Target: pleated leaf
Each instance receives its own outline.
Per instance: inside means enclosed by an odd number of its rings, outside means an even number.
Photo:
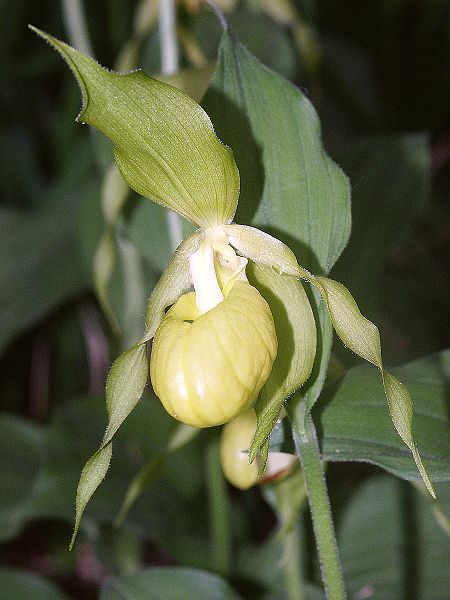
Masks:
[[[102,68],[96,61],[66,44],[35,28],[30,27],[39,35],[49,42],[65,59],[78,81],[83,97],[83,104],[78,120],[96,127],[112,141],[117,165],[122,175],[129,185],[140,194],[183,216],[200,227],[211,227],[229,222],[233,219],[239,194],[239,175],[231,149],[223,145],[216,136],[210,119],[201,107],[187,95],[173,87],[148,76],[141,70],[126,74],[118,74]]]
[[[315,419],[320,424],[321,450],[325,461],[365,461],[379,466],[399,477],[409,480],[417,480],[420,476],[408,450],[394,429],[386,405],[384,389],[375,369],[368,365],[362,365],[349,369],[339,382],[335,381],[324,388]],[[397,381],[401,380],[406,384],[413,400],[415,413],[414,432],[434,482],[450,480],[450,473],[448,467],[450,456],[450,425],[448,411],[448,394],[447,383],[450,370],[450,349],[392,369]],[[287,418],[271,435],[271,451],[295,452],[291,430]]]
[[[325,152],[321,140],[320,122],[312,104],[301,91],[282,76],[263,66],[228,29],[222,36],[216,73],[202,104],[215,123],[219,137],[233,148],[241,176],[242,198],[237,211],[236,221],[252,225],[273,234],[289,245],[304,265],[322,274],[328,273],[346,245],[350,232],[350,189],[347,177]]]

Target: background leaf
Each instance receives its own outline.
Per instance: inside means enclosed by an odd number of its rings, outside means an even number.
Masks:
[[[395,432],[388,414],[382,384],[376,369],[368,366],[361,366],[349,370],[341,380],[326,387],[318,405],[316,420],[322,447],[323,459],[329,461],[366,461],[377,465],[404,479],[418,480],[418,473],[410,453]],[[447,388],[450,371],[450,351],[445,351],[391,370],[407,385],[411,394],[415,415],[413,427],[415,438],[432,480],[436,481],[449,479],[450,442],[447,397]],[[290,438],[289,428],[280,428],[272,434],[273,448],[290,448],[293,452],[293,445],[290,440],[284,445],[283,436]]]
[[[57,589],[55,585],[41,576],[26,571],[2,568],[0,571],[0,599],[5,600],[10,600],[14,599],[21,600],[67,600],[68,597]]]
[[[414,221],[418,214],[424,210],[429,201],[430,189],[430,162],[428,137],[424,134],[392,135],[356,137],[350,143],[331,144],[331,152],[345,170],[352,183],[352,233],[348,244],[333,271],[333,278],[345,284],[352,292],[363,312],[369,318],[378,315],[379,302],[382,295],[380,283],[383,268],[390,252],[399,247],[411,233]]]
[[[295,252],[301,264],[315,272],[328,273],[345,246],[350,232],[349,182],[341,170],[325,153],[321,145],[319,120],[313,106],[300,90],[279,75],[265,68],[232,34],[225,32],[222,39],[216,73],[204,99],[203,104],[215,124],[219,137],[233,148],[241,176],[241,199],[236,216],[236,222],[255,226],[281,239]]]
[[[350,598],[366,597],[375,600],[444,600],[448,595],[448,570],[446,566],[450,549],[450,540],[439,527],[432,514],[431,502],[405,483],[388,476],[381,476],[362,483],[348,501],[345,511],[337,526],[338,541],[341,551],[346,584]],[[438,498],[443,501],[447,511],[450,507],[449,486],[439,485],[437,489]]]
[[[186,598],[197,598],[201,600],[236,600],[240,598],[224,580],[210,573],[174,567],[170,567],[149,569],[127,576],[112,579],[105,586],[99,600],[168,600],[186,600]]]
[[[74,203],[67,202],[63,205],[54,205],[42,211],[33,210],[29,212],[10,209],[0,210],[0,251],[2,258],[2,265],[0,269],[0,350],[2,350],[14,336],[40,321],[43,317],[66,301],[78,294],[89,285],[89,273],[84,270],[77,259],[77,240],[74,222],[75,208]]]

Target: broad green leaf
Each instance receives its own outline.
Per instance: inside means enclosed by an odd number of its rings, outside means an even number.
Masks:
[[[233,148],[240,172],[242,193],[235,221],[253,225],[275,236],[288,244],[306,267],[316,272],[327,273],[331,268],[347,243],[350,231],[349,182],[341,170],[325,153],[320,140],[320,127],[316,112],[307,98],[283,77],[267,69],[254,57],[228,32],[224,32],[215,77],[205,97],[203,104],[215,123],[218,136]]]
[[[6,568],[0,568],[0,598],[3,600],[10,600],[14,599],[21,600],[67,600],[68,597],[59,590],[54,584],[38,574],[23,570]]]
[[[413,487],[388,476],[380,476],[362,482],[353,493],[346,496],[345,507],[337,526],[337,537],[342,559],[346,586],[350,598],[372,598],[376,600],[443,600],[447,597],[450,584],[448,565],[448,557],[450,549],[450,540],[439,527],[432,514],[432,501],[418,493]],[[449,485],[438,485],[438,497],[443,501],[446,511],[450,509]]]
[[[322,398],[316,406],[316,420],[320,434],[323,458],[327,461],[364,461],[375,464],[402,478],[417,480],[418,474],[411,456],[394,431],[387,411],[383,387],[377,372],[369,366],[361,366],[350,369],[339,383],[332,383],[323,390]],[[432,479],[436,482],[449,479],[450,443],[450,426],[447,408],[447,381],[450,374],[450,351],[445,351],[393,369],[393,373],[407,385],[412,397],[416,417],[414,421],[414,433]],[[294,452],[289,425],[284,423],[271,434],[271,449]]]
[[[80,85],[83,98],[83,107],[78,119],[97,128],[112,141],[117,165],[123,177],[135,191],[180,214],[201,227],[213,227],[231,221],[235,213],[239,191],[239,175],[231,149],[223,145],[216,136],[208,115],[188,96],[171,86],[156,80],[139,71],[128,74],[116,74],[103,68],[92,59],[49,35],[32,27],[33,31],[48,41],[64,58],[72,70]]]
[[[269,266],[249,263],[248,274],[250,282],[256,286],[268,303],[274,318],[277,337],[280,341],[277,355],[269,378],[261,390],[255,406],[257,417],[257,428],[250,452],[250,460],[253,461],[259,448],[268,440],[269,435],[277,420],[284,400],[308,378],[311,372],[316,352],[316,328],[310,304],[301,282],[291,277],[284,277]]]
[[[14,536],[19,532],[23,521],[32,505],[32,495],[36,485],[36,481],[44,459],[44,445],[45,439],[39,426],[9,414],[1,414],[0,419],[0,453],[2,457],[2,467],[0,471],[0,487],[2,491],[0,498],[0,541],[4,540]]]
[[[216,575],[203,571],[178,567],[165,567],[161,568],[151,568],[117,578],[110,578],[104,586],[100,596],[100,600],[142,600],[185,600],[189,598],[201,600],[237,600],[241,599],[232,589],[227,582]]]
[[[0,251],[2,258],[0,270],[0,350],[4,349],[8,343],[16,335],[40,321],[48,313],[79,293],[89,285],[89,273],[81,267],[77,258],[77,243],[74,222],[74,204],[69,194],[65,206],[58,206],[40,211],[34,210],[29,212],[7,209],[0,210]]]

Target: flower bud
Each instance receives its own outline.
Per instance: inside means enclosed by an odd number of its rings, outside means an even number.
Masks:
[[[220,449],[222,467],[225,475],[229,482],[236,487],[243,490],[251,487],[257,483],[268,483],[282,479],[291,472],[293,465],[297,463],[297,457],[291,454],[276,452],[269,453],[266,469],[262,478],[258,480],[258,467],[257,460],[249,464],[249,449],[254,436],[257,424],[255,410],[252,408],[242,413],[236,418],[225,425],[222,431]]]
[[[277,342],[273,318],[268,305],[256,289],[246,281],[236,280],[230,289],[223,288],[224,299],[202,315],[197,305],[195,292],[182,295],[167,313],[155,335],[151,355],[150,372],[152,384],[155,392],[168,412],[175,418],[187,424],[197,427],[207,427],[227,423],[252,405],[270,373],[277,353]]]
[[[256,428],[257,421],[254,409],[251,409],[243,413],[223,427],[221,437],[220,452],[222,468],[225,476],[232,485],[242,490],[250,488],[257,483],[258,475],[258,466],[256,462],[249,464],[249,454],[248,450],[251,444]]]

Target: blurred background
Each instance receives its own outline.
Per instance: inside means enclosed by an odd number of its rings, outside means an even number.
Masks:
[[[122,428],[109,474],[94,498],[72,553],[66,552],[73,524],[75,490],[81,468],[99,441],[105,424],[103,389],[107,372],[113,359],[141,335],[146,300],[172,252],[173,241],[164,211],[125,189],[113,168],[110,143],[74,120],[80,108],[80,92],[65,63],[27,28],[28,22],[92,54],[103,66],[121,71],[140,66],[149,74],[161,74],[200,101],[213,73],[222,28],[215,14],[199,0],[178,0],[176,14],[179,74],[169,76],[174,67],[166,63],[159,5],[156,0],[49,1],[2,0],[0,27],[2,70],[0,81],[0,407],[0,598],[96,599],[107,577],[126,574],[150,565],[178,565],[216,570],[210,559],[210,486],[206,466],[211,459],[207,431],[164,460],[159,461],[175,426],[149,392]],[[385,362],[396,366],[449,347],[450,135],[450,2],[446,0],[341,0],[216,0],[237,36],[262,62],[291,80],[311,99],[320,115],[326,149],[351,178],[353,191],[353,230],[351,240],[332,274],[350,288],[364,314],[380,326]],[[362,560],[354,548],[364,535],[381,564],[359,564],[359,570],[378,569],[386,581],[386,597],[358,586],[357,573],[349,584],[354,598],[447,599],[450,583],[435,573],[441,571],[445,535],[411,487],[368,465],[333,464],[329,470],[330,490],[345,562]],[[228,488],[236,559],[231,579],[243,598],[284,598],[277,563],[280,551],[272,536],[277,519],[258,488],[241,494]],[[307,511],[301,525],[303,561],[308,581],[320,581]],[[149,483],[127,515],[118,513],[132,477],[147,464]],[[339,374],[357,360],[337,344],[331,367]],[[420,554],[420,534],[435,536],[436,558]]]

